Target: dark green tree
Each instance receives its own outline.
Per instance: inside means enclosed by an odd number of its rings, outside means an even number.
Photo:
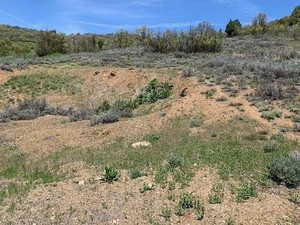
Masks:
[[[242,26],[239,20],[238,19],[234,20],[231,20],[230,18],[230,20],[226,27],[225,31],[229,37],[231,37],[235,36],[239,34],[242,27]]]
[[[300,18],[300,6],[297,6],[293,11],[291,15],[291,16],[296,18]]]
[[[37,44],[36,54],[39,56],[44,56],[55,53],[66,53],[66,44],[65,37],[63,34],[59,34],[55,32],[57,31],[41,31],[39,37],[38,46]]]

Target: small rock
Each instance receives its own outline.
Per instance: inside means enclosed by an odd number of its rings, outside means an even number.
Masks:
[[[12,67],[8,65],[4,65],[0,67],[1,70],[9,72],[14,72],[12,68],[10,68]]]
[[[142,142],[137,142],[132,144],[132,147],[135,148],[146,147],[150,147],[152,144],[150,142],[144,141]]]
[[[95,71],[94,74],[95,77],[97,75],[101,73],[99,71]]]
[[[79,186],[84,186],[85,185],[85,181],[83,180],[82,180],[78,182]]]

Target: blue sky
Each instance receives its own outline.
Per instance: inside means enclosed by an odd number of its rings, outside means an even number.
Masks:
[[[122,28],[132,30],[141,25],[147,25],[154,29],[161,29],[170,28],[183,29],[202,21],[207,21],[219,28],[223,28],[230,18],[234,19],[238,18],[244,24],[249,23],[254,16],[259,12],[265,12],[268,16],[269,20],[289,15],[294,7],[300,4],[299,0],[7,0],[2,0],[0,7],[0,24],[16,25],[26,27],[30,27],[38,29],[55,29],[61,32],[70,33],[74,33],[78,32],[83,33],[91,32],[100,33],[106,33],[113,32]]]

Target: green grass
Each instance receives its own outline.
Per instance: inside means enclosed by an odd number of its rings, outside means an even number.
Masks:
[[[43,160],[39,161],[33,161],[26,155],[18,151],[18,149],[9,149],[4,146],[0,146],[0,180],[4,179],[8,181],[8,185],[4,186],[4,188],[0,188],[0,204],[7,198],[22,196],[35,187],[40,184],[54,183],[63,179],[63,175],[58,173],[58,165],[54,162],[44,162]]]
[[[70,75],[57,73],[51,73],[44,71],[46,72],[38,72],[25,74],[18,76],[13,76],[1,86],[0,91],[2,92],[6,90],[12,90],[17,92],[23,94],[34,97],[51,92],[61,92],[69,94],[74,94],[79,91],[79,90],[76,84],[79,80],[75,77]]]
[[[187,182],[192,178],[194,164],[204,167],[215,167],[223,177],[229,177],[242,178],[246,176],[261,178],[266,178],[263,174],[267,173],[267,166],[274,160],[286,155],[297,147],[297,143],[293,142],[285,141],[280,144],[280,151],[274,151],[266,153],[262,150],[265,142],[258,139],[253,139],[249,140],[246,138],[254,132],[253,126],[255,126],[254,122],[244,119],[245,120],[235,119],[225,124],[218,124],[213,127],[206,127],[207,132],[200,136],[190,136],[188,132],[189,121],[184,119],[178,120],[172,122],[166,129],[161,131],[160,135],[160,139],[153,143],[152,151],[137,149],[132,149],[130,141],[122,140],[117,140],[113,143],[107,146],[99,148],[67,147],[61,151],[55,153],[50,156],[54,161],[60,161],[63,163],[82,160],[88,164],[98,167],[103,167],[103,165],[110,165],[117,169],[124,169],[128,170],[134,168],[147,172],[148,168],[153,168],[155,172],[155,179],[157,183],[166,183],[170,175],[175,180],[183,184]],[[239,136],[236,132],[242,130],[246,133]],[[211,137],[211,133],[216,133],[218,137]]]

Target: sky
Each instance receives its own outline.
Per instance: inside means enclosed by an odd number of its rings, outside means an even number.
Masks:
[[[124,29],[133,31],[138,27],[145,25],[153,29],[162,30],[169,28],[180,29],[185,29],[202,21],[208,21],[217,28],[224,28],[230,19],[239,19],[242,24],[248,24],[257,13],[262,12],[268,14],[268,20],[276,19],[290,14],[293,9],[300,4],[299,0],[7,0],[1,0],[0,9],[0,24],[6,24],[45,30],[55,29],[60,32],[67,33],[109,33]]]

